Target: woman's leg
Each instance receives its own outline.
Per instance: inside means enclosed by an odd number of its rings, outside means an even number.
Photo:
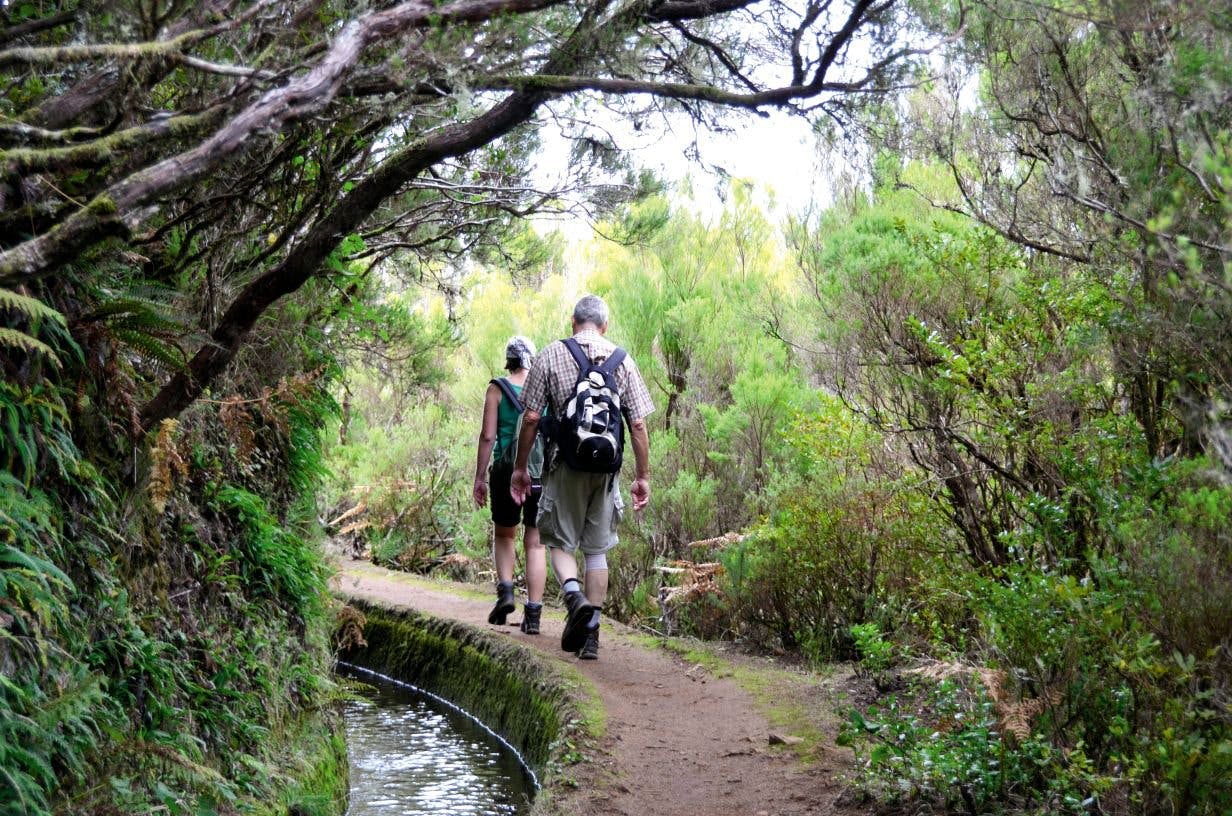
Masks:
[[[538,528],[528,526],[524,527],[523,540],[526,563],[527,598],[530,603],[542,603],[546,580],[546,558],[545,549],[540,540]]]
[[[494,525],[493,558],[498,582],[512,582],[515,564],[515,550],[516,528],[499,525]]]

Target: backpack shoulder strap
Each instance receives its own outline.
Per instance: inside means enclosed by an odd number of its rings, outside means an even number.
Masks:
[[[565,346],[573,357],[580,370],[584,370],[592,365],[590,360],[575,339],[571,337],[566,338],[562,341]]]
[[[518,396],[514,391],[510,382],[504,377],[490,379],[490,383],[497,385],[519,414],[524,411],[524,407]]]
[[[617,347],[599,368],[604,374],[614,375],[624,360],[627,355],[623,348]]]

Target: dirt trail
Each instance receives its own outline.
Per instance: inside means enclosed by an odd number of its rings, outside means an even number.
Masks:
[[[569,662],[592,681],[607,711],[607,730],[590,762],[570,768],[579,787],[565,794],[562,810],[592,816],[706,816],[793,816],[797,814],[855,814],[835,802],[842,789],[835,777],[848,760],[835,749],[818,744],[806,765],[789,750],[768,745],[768,735],[776,730],[758,710],[755,699],[730,678],[716,677],[678,657],[638,644],[623,627],[605,621],[599,661],[580,661],[558,648],[563,616],[559,609],[545,609],[542,635],[525,636],[514,626],[496,627],[485,623],[491,601],[448,591],[447,585],[431,583],[362,562],[343,562],[336,587],[345,594],[389,605],[402,606],[473,624],[518,640],[551,658]],[[802,683],[785,683],[774,692],[786,695],[817,694]],[[510,621],[520,621],[521,605]],[[812,707],[825,704],[813,696]]]

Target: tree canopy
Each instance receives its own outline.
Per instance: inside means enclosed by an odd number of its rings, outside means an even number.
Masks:
[[[56,294],[74,270],[104,252],[127,268],[116,281],[173,284],[198,314],[171,343],[186,358],[138,408],[142,432],[183,411],[227,365],[269,307],[317,276],[329,276],[346,259],[392,260],[412,270],[496,243],[512,219],[572,197],[593,206],[635,193],[639,183],[594,160],[615,150],[610,138],[587,122],[587,108],[612,99],[631,118],[668,105],[704,119],[715,105],[757,112],[779,107],[844,119],[869,95],[903,83],[917,50],[903,36],[905,21],[896,0],[794,4],[751,0],[565,3],[558,0],[462,0],[450,3],[245,2],[214,0],[205,3],[103,4],[68,2],[8,7],[0,65],[14,80],[1,112],[0,287],[34,287],[63,311],[75,308]],[[537,189],[534,176],[538,129],[549,117],[589,150],[577,151],[573,190]],[[580,109],[568,100],[585,93]]]

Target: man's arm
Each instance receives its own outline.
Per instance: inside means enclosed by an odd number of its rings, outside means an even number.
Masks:
[[[534,443],[535,435],[540,419],[539,412],[526,408],[522,416],[521,430],[518,441],[517,454],[511,479],[510,492],[512,498],[516,504],[521,505],[530,494],[532,485],[527,467],[530,453]]]
[[[629,423],[631,440],[635,459],[635,479],[631,488],[634,511],[640,511],[648,505],[650,497],[649,476],[649,437],[648,428],[644,419],[640,418],[633,420]]]
[[[648,505],[650,497],[649,480],[649,435],[645,417],[652,413],[654,408],[649,392],[634,360],[627,356],[620,370],[624,375],[624,382],[621,389],[621,403],[625,410],[635,458],[635,479],[631,488],[634,510],[640,511]]]

